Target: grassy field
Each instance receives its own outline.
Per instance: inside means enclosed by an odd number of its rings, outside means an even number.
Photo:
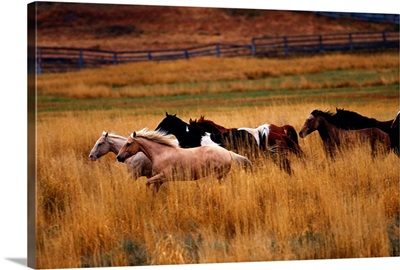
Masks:
[[[294,170],[294,176],[285,175],[271,160],[261,158],[254,163],[255,170],[249,174],[235,167],[221,185],[213,179],[204,179],[194,182],[176,182],[164,184],[155,198],[146,190],[144,177],[134,181],[129,178],[124,164],[118,163],[112,152],[94,163],[88,158],[88,154],[103,130],[125,136],[144,127],[155,128],[165,115],[165,111],[175,114],[186,122],[201,115],[227,127],[254,127],[268,122],[279,125],[292,124],[298,131],[313,108],[333,110],[337,107],[352,110],[379,120],[393,119],[399,109],[399,53],[385,53],[370,55],[332,55],[307,58],[281,59],[198,59],[165,63],[146,63],[70,73],[42,75],[38,77],[37,114],[37,243],[39,268],[176,264],[338,258],[353,258],[399,256],[399,159],[393,153],[385,157],[371,158],[366,146],[345,152],[334,162],[326,158],[318,134],[312,134],[299,142],[306,155],[304,162],[293,156],[289,156]]]

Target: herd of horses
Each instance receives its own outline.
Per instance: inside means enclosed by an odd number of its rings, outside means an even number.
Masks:
[[[289,158],[289,153],[293,154],[304,162],[305,154],[300,147],[298,137],[303,138],[317,130],[323,143],[324,151],[328,158],[333,159],[343,147],[349,148],[353,145],[365,144],[370,146],[372,157],[376,158],[379,154],[388,155],[391,151],[400,158],[399,143],[399,111],[394,119],[386,121],[381,121],[361,115],[355,112],[336,108],[336,114],[329,111],[313,110],[298,133],[292,125],[279,126],[272,124],[264,124],[254,128],[243,127],[227,128],[201,116],[199,119],[191,120],[187,123],[176,116],[166,113],[165,117],[153,131],[147,128],[132,133],[128,138],[104,131],[93,147],[89,155],[90,160],[95,160],[110,152],[115,153],[119,162],[125,162],[129,174],[135,179],[143,176],[147,177],[146,186],[153,185],[153,191],[157,192],[164,182],[176,180],[196,180],[207,176],[211,174],[221,181],[231,169],[232,164],[237,164],[247,170],[252,170],[252,165],[261,155],[272,159],[279,168],[290,175],[294,174]]]

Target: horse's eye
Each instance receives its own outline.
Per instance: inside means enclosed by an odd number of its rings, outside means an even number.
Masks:
[[[127,147],[130,147],[131,145],[131,143],[127,143]]]
[[[99,147],[104,143],[98,143],[98,147]]]

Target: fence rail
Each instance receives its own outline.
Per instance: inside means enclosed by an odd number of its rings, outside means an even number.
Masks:
[[[87,49],[54,47],[38,47],[36,51],[37,73],[74,71],[86,68],[90,68],[127,63],[149,61],[162,61],[169,60],[188,59],[198,57],[239,57],[243,56],[264,57],[286,57],[294,55],[338,51],[375,50],[381,50],[393,48],[399,48],[399,32],[360,32],[356,33],[323,34],[315,35],[271,36],[257,37],[252,39],[250,44],[246,45],[230,44],[212,44],[188,48],[164,50],[118,51],[120,52],[112,51]]]
[[[399,14],[384,14],[364,13],[360,13],[340,12],[314,12],[320,15],[338,19],[343,18],[357,19],[358,20],[369,21],[381,23],[388,23],[399,24]]]

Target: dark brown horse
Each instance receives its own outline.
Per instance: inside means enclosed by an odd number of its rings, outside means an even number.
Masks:
[[[340,147],[354,145],[359,142],[364,143],[368,143],[371,147],[371,153],[374,158],[377,155],[380,149],[378,145],[383,145],[382,150],[385,155],[389,154],[390,150],[390,139],[388,134],[377,128],[370,128],[354,130],[345,130],[337,128],[336,126],[328,122],[324,117],[311,115],[306,120],[299,133],[300,138],[304,138],[309,134],[317,130],[323,142],[324,150],[327,155],[333,158]]]
[[[396,155],[400,158],[399,141],[399,128],[391,128],[396,119],[389,120],[385,121],[381,121],[361,115],[355,112],[343,109],[336,108],[336,114],[328,111],[315,110],[310,113],[315,117],[318,116],[322,116],[330,123],[341,129],[348,130],[355,130],[374,127],[380,129],[389,135],[390,138],[391,148]]]

